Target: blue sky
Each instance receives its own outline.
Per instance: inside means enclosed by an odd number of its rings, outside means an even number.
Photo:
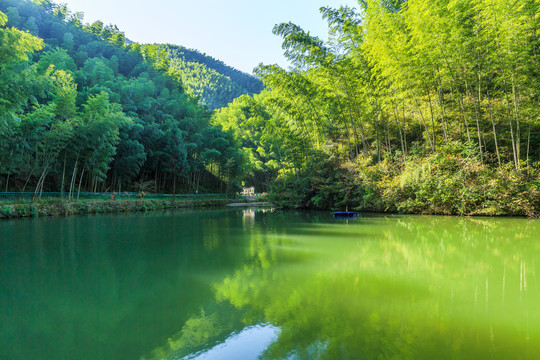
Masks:
[[[216,0],[156,0],[152,1],[132,0],[57,0],[57,2],[66,3],[72,12],[85,12],[85,23],[100,20],[107,24],[115,24],[123,31],[129,39],[142,43],[169,43],[181,45],[199,50],[243,71],[250,73],[261,62],[268,64],[277,63],[285,67],[289,66],[282,55],[281,39],[271,33],[273,26],[278,23],[291,21],[301,26],[312,34],[326,39],[327,29],[326,23],[321,17],[318,9],[322,6],[338,7],[346,5],[358,8],[356,0],[275,0],[271,1],[237,0],[224,1]]]

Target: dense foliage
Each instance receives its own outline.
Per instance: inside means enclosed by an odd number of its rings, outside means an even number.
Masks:
[[[257,77],[246,74],[225,64],[221,61],[215,59],[205,54],[202,54],[196,50],[190,49],[175,45],[158,45],[157,48],[166,50],[171,60],[171,65],[175,70],[181,74],[181,80],[186,89],[196,96],[200,98],[200,104],[207,106],[211,110],[227,106],[231,102],[236,98],[244,94],[252,95],[260,93],[263,89],[263,84]]]
[[[369,0],[360,2],[360,12],[343,6],[339,9],[321,8],[321,14],[329,22],[330,41],[324,42],[292,23],[278,24],[273,33],[282,37],[285,56],[295,65],[292,70],[285,70],[276,65],[261,65],[256,71],[269,89],[250,100],[240,99],[216,115],[216,123],[227,124],[222,119],[231,119],[240,130],[236,134],[251,150],[251,156],[259,168],[279,163],[271,170],[279,174],[272,190],[273,200],[284,206],[306,206],[318,208],[350,207],[382,211],[475,214],[536,214],[540,207],[540,143],[539,100],[540,2],[536,0],[476,0],[438,1],[428,0],[394,1]],[[252,129],[260,117],[265,118],[257,130]],[[266,184],[254,178],[258,186],[264,189]]]
[[[35,190],[36,196],[45,190],[66,192],[70,196],[82,189],[92,191],[150,190],[155,191],[225,191],[242,170],[243,155],[230,132],[210,123],[210,114],[198,104],[198,100],[185,91],[181,74],[171,66],[168,54],[161,49],[127,42],[124,35],[117,27],[99,22],[84,25],[82,13],[72,13],[63,5],[57,5],[47,0],[0,0],[0,184],[2,190],[21,191]]]
[[[46,0],[0,0],[0,185],[7,190],[59,190],[71,195],[78,190],[111,190],[196,191],[200,189],[228,192],[243,182],[255,186],[257,192],[269,191],[279,205],[431,213],[536,215],[540,207],[540,139],[539,104],[540,0],[361,1],[359,11],[345,7],[320,9],[329,26],[330,37],[326,43],[292,23],[277,24],[273,32],[283,38],[283,50],[293,66],[289,71],[274,65],[260,65],[256,72],[267,88],[260,93],[260,81],[195,51],[172,45],[143,45],[129,42],[117,27],[101,23],[83,24],[83,16]],[[218,108],[230,102],[229,106],[215,111],[212,117],[205,108]]]

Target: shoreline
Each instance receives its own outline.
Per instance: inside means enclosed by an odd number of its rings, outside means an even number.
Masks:
[[[75,215],[125,213],[132,213],[166,209],[227,207],[232,208],[256,206],[273,206],[279,209],[326,211],[335,211],[331,209],[315,209],[307,207],[281,207],[271,203],[258,201],[253,202],[247,201],[238,202],[239,199],[176,200],[169,200],[143,199],[141,200],[90,200],[68,201],[50,201],[22,203],[0,204],[0,220],[16,219],[34,217],[66,216]],[[418,213],[412,212],[400,212],[368,210],[355,210],[362,214],[397,215],[420,215],[466,217],[510,217],[536,219],[540,217],[523,214],[490,214],[479,212],[472,214],[458,214],[423,212]]]
[[[269,202],[233,202],[226,204],[226,206],[231,207],[249,207],[254,206],[269,207],[273,206],[273,204]]]
[[[196,200],[184,201],[180,200],[168,200],[145,199],[141,200],[95,200],[63,201],[48,202],[50,201],[28,203],[0,204],[0,220],[32,217],[55,216],[63,216],[93,214],[139,212],[164,209],[185,208],[218,207],[223,207],[232,202],[232,199],[218,199]]]

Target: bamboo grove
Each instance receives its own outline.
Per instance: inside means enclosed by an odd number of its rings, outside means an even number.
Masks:
[[[251,99],[241,98],[217,115],[218,121],[246,129],[252,126],[255,118],[265,118],[253,157],[258,158],[258,168],[273,172],[279,177],[273,186],[274,200],[290,206],[336,207],[348,205],[361,209],[431,213],[534,214],[538,210],[540,143],[539,100],[540,2],[535,0],[424,0],[396,1],[367,0],[359,2],[359,11],[345,7],[339,9],[321,8],[321,14],[329,23],[329,39],[326,43],[292,23],[275,25],[274,33],[283,38],[284,54],[294,66],[287,70],[275,65],[260,65],[256,71],[269,90]],[[231,114],[243,110],[241,118]],[[248,146],[253,139],[244,140],[244,145]]]

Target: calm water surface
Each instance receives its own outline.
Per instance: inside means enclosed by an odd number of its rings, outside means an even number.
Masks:
[[[141,214],[32,219],[0,222],[0,359],[302,359],[540,359],[540,289],[535,266],[540,266],[540,221],[521,219],[458,218],[407,216],[365,216],[353,222],[334,222],[329,213],[277,212],[259,209],[238,210],[222,210],[153,212]]]

